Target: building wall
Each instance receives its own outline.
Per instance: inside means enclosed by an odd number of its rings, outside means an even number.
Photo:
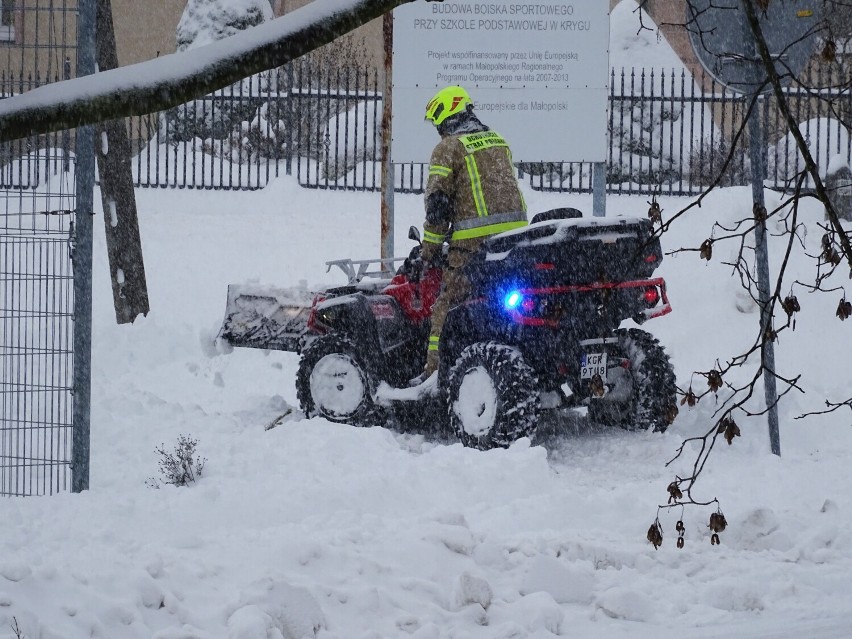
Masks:
[[[176,28],[186,5],[186,0],[111,0],[119,63],[123,66],[151,59],[158,56],[175,52],[176,46]]]
[[[186,0],[112,0],[115,30],[120,65],[125,65],[153,58],[160,54],[172,53],[176,50],[175,34],[176,28],[186,5]],[[381,60],[377,56],[381,51],[381,20],[375,20],[359,29],[353,34],[359,41],[363,38],[370,50],[371,58]],[[271,0],[273,11],[276,17],[283,15],[309,3],[312,0]]]
[[[63,78],[67,59],[73,77],[76,64],[75,50],[76,34],[76,1],[52,2],[48,0],[17,0],[14,14],[15,40],[4,41],[0,38],[0,74],[14,74],[17,81],[22,71],[27,87]],[[176,52],[176,28],[186,5],[186,0],[111,0],[119,63],[122,67]],[[375,20],[354,32],[355,42],[365,42],[366,58],[380,64],[381,58],[381,20]],[[312,0],[271,0],[275,15],[279,16],[303,6]],[[46,48],[45,45],[55,43],[59,38],[70,44],[62,48]]]
[[[646,8],[668,43],[695,77],[701,77],[703,70],[693,51],[685,25],[686,13],[686,7],[683,0],[646,0]]]
[[[362,39],[366,45],[368,57],[374,61],[374,64],[381,64],[382,48],[382,19],[376,19],[355,30],[352,35],[359,43]],[[307,4],[313,0],[272,0],[273,10],[276,16],[283,15]]]
[[[175,52],[175,31],[187,0],[112,0],[113,15],[119,62],[123,66]],[[17,0],[15,22],[19,42],[22,37],[25,45],[44,44],[51,40],[51,33],[66,33],[66,42],[74,42],[74,32],[76,3],[54,3],[54,14],[52,20],[46,10],[49,0]],[[25,69],[25,75],[37,75],[42,81],[47,76],[53,79],[62,77],[65,56],[70,57],[72,68],[75,63],[73,47],[67,51],[55,51],[33,46],[25,46],[23,58],[20,46],[10,46],[0,41],[0,71]],[[645,6],[673,48],[692,71],[700,73],[700,68],[691,49],[685,29],[676,25],[684,23],[684,0],[645,0]],[[382,57],[382,35],[381,20],[375,20],[353,32],[354,42],[363,43],[366,57],[379,67]],[[313,0],[270,0],[276,16],[283,15],[307,4]],[[620,1],[609,0],[611,9]]]
[[[54,3],[52,12],[47,0],[18,0],[15,5],[11,27],[14,33],[4,32],[5,37],[0,43],[0,73],[3,79],[4,91],[12,90],[17,93],[45,83],[64,79],[68,68],[71,76],[76,63],[76,2]]]

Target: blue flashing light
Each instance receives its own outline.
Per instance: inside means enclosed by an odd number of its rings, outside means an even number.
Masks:
[[[517,291],[511,291],[504,299],[504,306],[509,310],[513,310],[517,308],[523,299],[521,293]]]

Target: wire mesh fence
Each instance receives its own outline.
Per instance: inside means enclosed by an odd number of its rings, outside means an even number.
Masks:
[[[67,238],[1,235],[0,252],[3,256],[0,279],[0,335],[2,342],[2,378],[0,388],[0,495],[42,495],[66,489],[70,478],[72,411],[72,344],[71,307],[73,287]]]
[[[74,425],[74,276],[72,265],[75,201],[73,133],[65,132],[44,136],[36,136],[0,145],[0,496],[46,495],[70,489],[72,476],[72,441]],[[0,55],[0,97],[4,98],[24,92],[48,82],[68,78],[75,63],[77,0],[34,0],[15,7],[15,19],[6,29],[4,46]]]
[[[70,475],[73,392],[73,277],[71,261],[74,203],[72,172],[61,172],[43,181],[38,189],[0,190],[0,295],[0,495],[41,495],[67,489]]]

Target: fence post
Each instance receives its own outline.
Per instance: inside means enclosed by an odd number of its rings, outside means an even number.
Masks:
[[[595,162],[592,167],[593,175],[593,217],[604,217],[606,214],[606,162]]]
[[[71,469],[71,486],[73,493],[89,489],[92,313],[92,244],[94,165],[94,134],[92,125],[76,130],[76,207],[73,239],[74,316],[73,359],[73,399]],[[95,72],[95,38],[96,0],[79,0],[77,76],[89,75]]]
[[[67,174],[70,170],[70,155],[71,151],[70,132],[67,128],[62,132],[63,146],[63,156],[62,160],[63,164],[63,172]],[[66,56],[63,66],[63,79],[67,80],[71,79],[71,65],[70,58]]]
[[[752,178],[752,191],[755,209],[756,258],[757,264],[761,338],[762,342],[761,359],[763,368],[764,392],[767,409],[771,453],[780,456],[780,439],[777,406],[778,400],[775,373],[774,341],[766,336],[771,328],[772,318],[770,304],[770,276],[769,271],[766,221],[762,212],[765,212],[764,190],[765,168],[764,155],[766,144],[766,137],[760,116],[761,97],[757,96],[754,108],[748,119],[749,144]]]
[[[383,18],[384,58],[384,83],[382,99],[383,103],[382,124],[382,187],[381,210],[381,259],[390,259],[394,257],[394,195],[395,185],[394,168],[391,155],[392,123],[392,62],[393,40],[393,17],[392,12],[387,12]],[[393,270],[393,263],[382,263],[382,269]]]

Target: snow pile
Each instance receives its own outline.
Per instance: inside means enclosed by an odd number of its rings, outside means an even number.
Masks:
[[[183,51],[203,46],[233,35],[250,27],[266,22],[274,17],[269,0],[189,0],[184,10],[176,30],[177,51]]]
[[[799,123],[799,130],[806,143],[823,179],[828,175],[838,170],[839,166],[832,166],[848,157],[852,142],[846,125],[839,120],[827,117],[818,117]],[[768,169],[770,177],[774,174],[779,181],[792,180],[805,169],[805,162],[792,133],[787,133],[775,145],[771,145],[768,152]],[[809,179],[805,184],[812,187],[812,180]]]
[[[334,115],[327,122],[323,131],[329,144],[324,148],[323,168],[323,177],[343,183],[342,177],[363,162],[373,162],[380,159],[380,140],[377,136],[376,125],[381,123],[382,113],[382,100],[361,101],[347,111]],[[349,182],[355,184],[354,174]]]
[[[845,637],[852,623],[847,594],[852,586],[852,421],[847,410],[801,421],[794,417],[849,395],[850,377],[841,351],[849,341],[849,325],[834,317],[837,295],[802,295],[796,330],[783,332],[776,352],[780,374],[804,373],[798,390],[781,400],[781,459],[770,455],[764,417],[737,417],[743,433],[731,447],[720,441],[696,497],[719,500],[729,524],[718,546],[710,546],[707,521],[715,506],[660,513],[664,543],[657,551],[644,538],[674,474],[688,474],[696,446],[688,444],[685,457],[666,467],[683,439],[709,429],[718,402],[711,396],[682,412],[666,434],[634,433],[589,424],[581,414],[560,424],[542,422],[532,440],[522,439],[507,450],[478,451],[461,447],[454,438],[349,426],[284,414],[296,403],[294,381],[298,358],[292,353],[237,349],[225,356],[210,348],[225,310],[227,283],[253,281],[314,288],[345,281],[341,273],[325,271],[324,261],[342,257],[367,258],[379,254],[379,195],[301,190],[293,178],[281,178],[260,192],[140,191],[140,222],[152,312],[132,325],[115,326],[103,233],[96,232],[91,491],[78,495],[0,500],[0,637],[11,636],[14,622],[26,639],[94,637],[113,639],[289,639],[602,637]],[[704,378],[692,375],[750,346],[759,320],[755,309],[741,303],[729,265],[735,248],[718,244],[709,264],[692,252],[667,255],[657,273],[666,278],[674,313],[646,324],[671,355],[681,388],[703,389]],[[663,240],[665,250],[700,245],[716,220],[729,224],[752,210],[749,188],[717,191]],[[157,472],[156,446],[170,447],[182,433],[198,440],[198,454],[207,459],[201,479],[187,488],[145,486]],[[407,253],[406,227],[422,223],[422,198],[396,195],[396,253]],[[545,195],[523,187],[532,212],[569,205],[590,212],[590,197]],[[806,250],[819,253],[821,208],[807,199],[800,210]],[[609,198],[609,214],[645,215],[645,198]],[[814,277],[807,260],[794,254],[790,267],[802,282]],[[773,268],[784,253],[784,240],[769,228]],[[742,369],[725,379],[736,386],[751,377],[753,369]],[[678,519],[686,525],[684,550],[674,547]],[[664,218],[688,202],[663,198]],[[760,389],[749,408],[761,409]],[[767,191],[769,209],[781,199]]]
[[[191,101],[161,114],[156,141],[170,143],[176,148],[178,143],[191,143],[194,153],[205,153],[215,157],[223,157],[236,164],[256,161],[258,157],[277,157],[285,146],[283,123],[277,118],[277,110],[263,99],[270,91],[277,92],[277,73],[272,70],[249,76],[207,97]],[[176,30],[177,52],[183,52],[200,48],[265,23],[274,17],[269,0],[189,0]],[[145,154],[152,153],[149,147]]]
[[[592,424],[580,413],[557,424],[542,420],[535,434],[505,450],[480,451],[464,448],[451,436],[340,425],[294,413],[296,354],[240,349],[224,355],[213,347],[230,283],[249,282],[313,290],[346,281],[339,271],[326,272],[325,261],[379,255],[380,195],[300,189],[293,178],[280,178],[256,193],[142,189],[137,202],[152,312],[131,326],[115,326],[104,234],[96,229],[95,254],[91,490],[81,495],[0,499],[0,637],[134,639],[518,639],[563,636],[615,638],[711,637],[835,639],[848,636],[852,618],[847,596],[852,586],[852,421],[848,409],[802,420],[796,418],[849,396],[849,324],[834,317],[846,272],[826,282],[829,294],[799,294],[796,330],[782,332],[776,354],[779,375],[802,378],[780,404],[782,458],[770,455],[760,384],[747,407],[754,416],[737,415],[743,436],[717,446],[694,497],[710,502],[716,497],[729,523],[718,546],[710,546],[708,520],[716,505],[660,512],[664,543],[657,551],[644,538],[673,477],[689,475],[698,444],[686,444],[684,456],[667,466],[684,439],[702,434],[711,426],[728,389],[685,407],[665,434],[627,432]],[[729,227],[752,212],[750,188],[716,190],[663,237],[665,259],[656,274],[665,277],[674,312],[644,326],[666,345],[682,388],[703,392],[706,378],[696,374],[750,348],[757,332],[758,313],[730,271],[739,247],[718,242],[711,262],[677,248],[701,246],[717,221]],[[156,446],[170,446],[181,435],[192,435],[206,461],[202,478],[188,487],[152,489],[145,482],[157,474]],[[407,226],[423,224],[422,198],[397,194],[395,204],[396,253],[408,253]],[[806,199],[799,210],[801,248],[812,256],[821,252],[823,208]],[[589,214],[591,197],[536,193],[523,185],[530,212],[572,206]],[[609,215],[645,216],[648,198],[610,197]],[[771,269],[776,269],[786,252],[783,224],[773,218],[769,230]],[[797,247],[790,258],[791,280],[814,281],[813,264]],[[731,370],[725,381],[735,387],[750,381],[754,367]],[[663,217],[667,219],[689,201],[662,197]],[[685,549],[676,549],[675,523],[684,521]],[[779,206],[782,196],[767,191],[767,208]]]

